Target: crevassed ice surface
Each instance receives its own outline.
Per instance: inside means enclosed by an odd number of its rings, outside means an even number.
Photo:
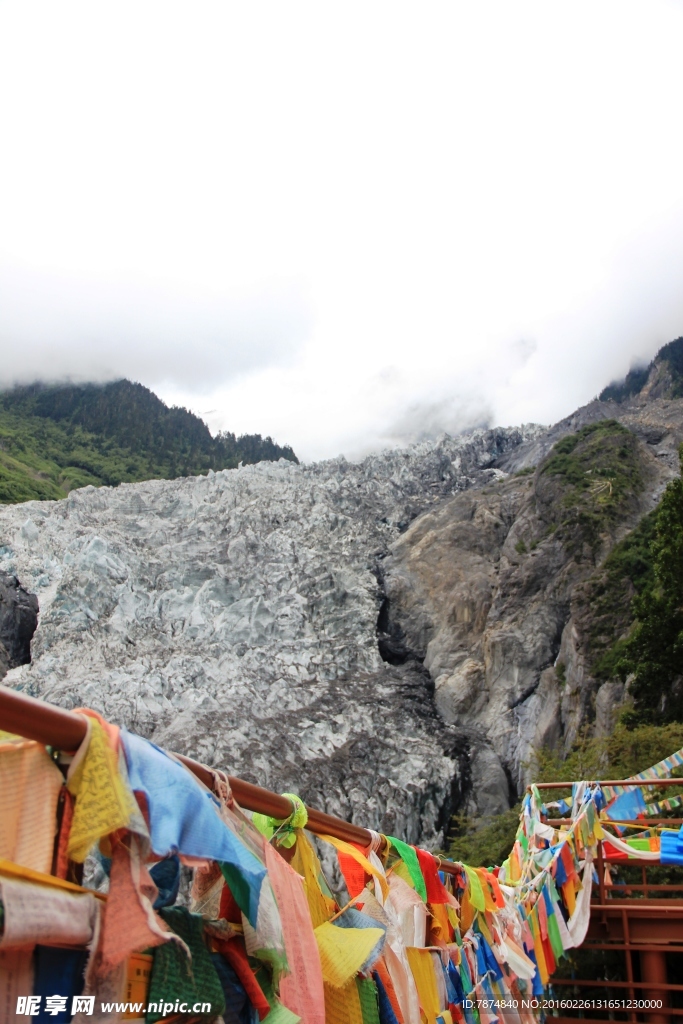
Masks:
[[[489,467],[497,458],[538,435],[541,427],[479,432],[370,456],[356,465],[341,459],[301,467],[282,460],[193,478],[78,490],[60,502],[34,502],[0,508],[0,567],[15,574],[40,600],[39,624],[32,646],[32,664],[10,671],[5,683],[68,708],[87,706],[161,744],[271,788],[296,790],[319,807],[414,841],[435,841],[449,814],[462,769],[463,738],[443,724],[435,708],[427,678],[415,664],[393,667],[380,660],[376,636],[382,557],[401,530],[433,501],[500,474]]]

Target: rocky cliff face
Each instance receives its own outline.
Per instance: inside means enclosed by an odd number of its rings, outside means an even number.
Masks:
[[[504,475],[494,464],[542,432],[534,428],[488,431],[370,457],[356,466],[341,459],[311,466],[265,463],[197,478],[83,489],[58,502],[34,502],[0,508],[1,565],[38,596],[41,618],[32,645],[32,664],[12,669],[6,682],[68,708],[86,705],[168,747],[278,790],[296,790],[317,806],[411,840],[434,841],[470,788],[470,733],[445,724],[434,705],[432,677],[414,660],[392,665],[381,658],[376,625],[384,597],[378,566],[394,541],[422,511],[463,490],[484,485]]]
[[[476,781],[476,811],[487,815],[507,808],[529,779],[533,751],[544,746],[568,749],[582,726],[597,719],[598,729],[609,730],[614,707],[623,694],[612,682],[601,686],[591,677],[585,653],[590,611],[580,602],[581,584],[591,579],[611,548],[657,500],[671,472],[634,434],[616,433],[619,445],[626,441],[640,485],[617,502],[613,515],[589,518],[587,510],[567,502],[567,481],[549,472],[548,461],[532,475],[511,476],[486,488],[464,492],[417,519],[395,543],[383,563],[389,635],[399,642],[405,657],[421,662],[435,682],[435,704],[446,722],[460,726],[473,737],[472,775]],[[596,510],[603,512],[599,499],[610,492],[604,478],[595,479]]]
[[[640,391],[617,400],[594,401],[545,432],[511,449],[495,464],[509,475],[503,480],[458,495],[420,516],[394,544],[382,563],[385,594],[384,629],[398,661],[413,659],[428,671],[435,684],[435,703],[445,722],[461,727],[471,736],[471,772],[476,785],[466,807],[476,815],[505,810],[532,776],[534,751],[544,746],[567,751],[583,727],[602,735],[611,731],[624,692],[622,683],[594,678],[591,655],[599,612],[595,598],[601,591],[601,567],[613,547],[657,504],[668,481],[678,474],[678,449],[683,441],[683,400],[679,396],[682,384],[666,360],[656,359],[639,383]],[[627,439],[619,430],[599,428],[593,448],[584,452],[580,484],[572,476],[578,466],[558,463],[552,449],[562,438],[588,436],[570,455],[573,460],[589,442],[591,427],[612,420],[629,430]]]
[[[16,577],[0,571],[0,680],[10,668],[29,663],[31,659],[30,645],[37,626],[38,610],[38,602],[36,596],[27,592],[20,584]]]

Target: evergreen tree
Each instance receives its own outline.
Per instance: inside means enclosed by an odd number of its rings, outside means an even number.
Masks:
[[[623,646],[623,655],[618,668],[623,679],[633,673],[631,688],[634,708],[625,715],[629,724],[666,722],[683,720],[683,480],[679,478],[668,485],[657,512],[655,534],[651,544],[654,572],[653,585],[634,598],[633,606],[637,619],[635,627]],[[683,444],[679,452],[683,472]]]
[[[197,416],[182,407],[167,407],[155,394],[141,384],[122,380],[107,384],[53,385],[36,384],[0,392],[0,503],[62,498],[75,487],[109,485],[157,478],[196,475],[265,460],[298,460],[290,446],[279,446],[269,437],[223,433],[213,438],[207,425]]]

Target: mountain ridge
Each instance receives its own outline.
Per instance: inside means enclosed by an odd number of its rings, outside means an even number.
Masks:
[[[213,437],[202,419],[182,407],[169,407],[152,392],[141,384],[123,379],[103,384],[32,384],[0,392],[0,503],[64,498],[74,488],[91,485],[98,486],[160,478],[188,476],[257,462],[282,458],[298,462],[291,447],[278,445],[269,437],[222,432]]]
[[[653,397],[677,398],[683,396],[683,336],[670,342],[661,347],[649,365],[635,365],[622,380],[612,382],[599,394],[599,401],[621,403],[644,392]]]

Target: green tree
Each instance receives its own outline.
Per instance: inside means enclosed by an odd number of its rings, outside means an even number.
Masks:
[[[633,674],[630,690],[633,706],[624,715],[628,724],[672,722],[683,719],[683,483],[680,478],[668,485],[657,512],[655,531],[651,546],[653,561],[653,585],[634,598],[633,607],[637,621],[629,637],[623,644],[618,670],[623,679]],[[679,451],[683,470],[683,445]]]
[[[124,380],[104,384],[58,385],[36,384],[0,392],[0,503],[62,498],[76,487],[108,485],[151,479],[200,474],[266,460],[298,461],[290,446],[279,446],[269,437],[223,433],[213,438],[205,422],[184,408],[166,406],[157,396],[140,384]]]

